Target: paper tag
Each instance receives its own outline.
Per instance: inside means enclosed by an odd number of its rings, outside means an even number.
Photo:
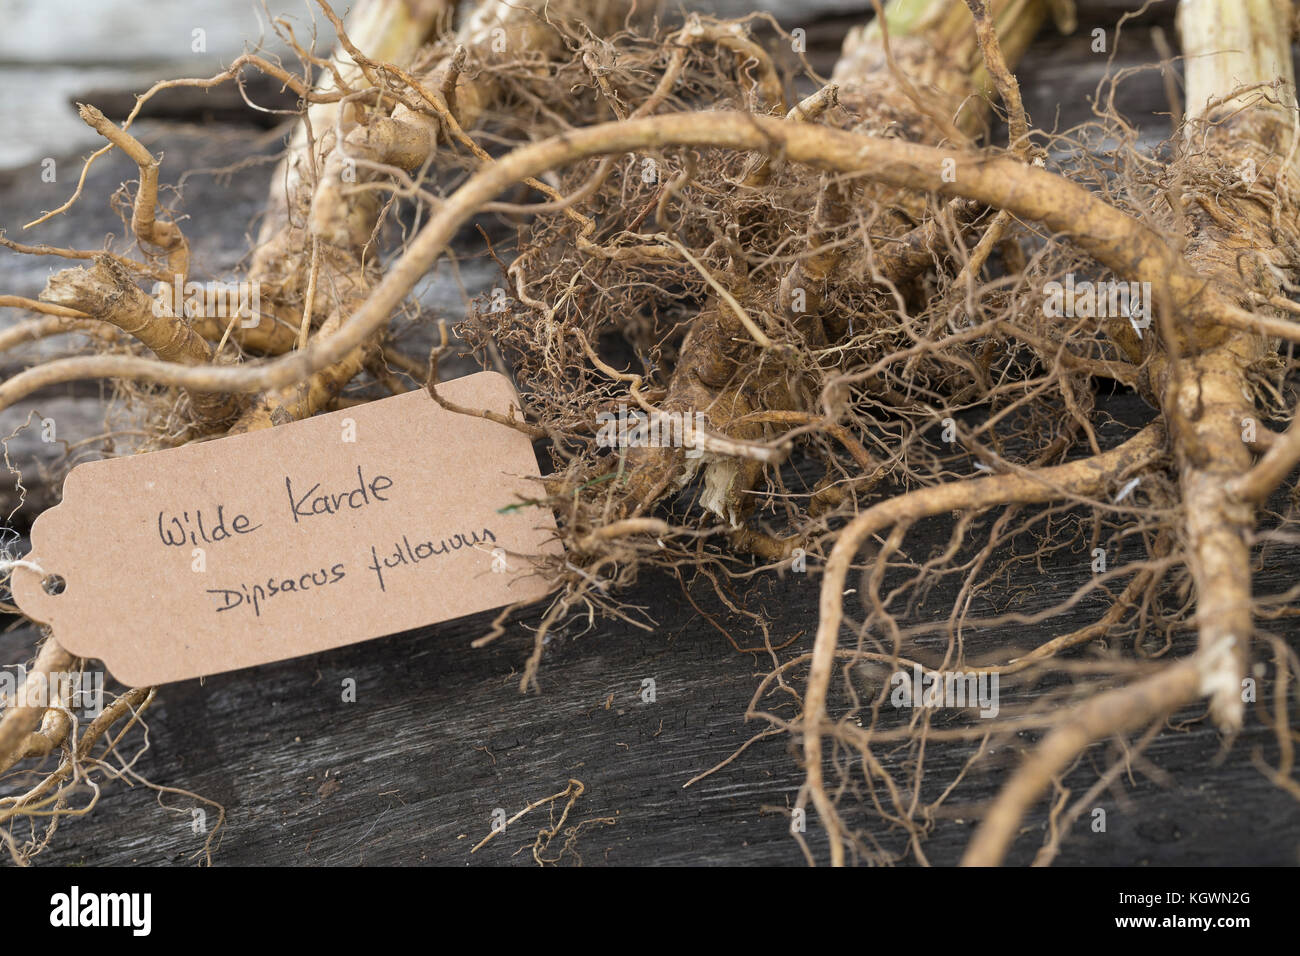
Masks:
[[[111,673],[128,686],[152,685],[267,663],[391,634],[544,595],[548,588],[519,555],[560,551],[553,516],[546,507],[512,507],[522,498],[539,498],[538,465],[528,437],[501,424],[445,410],[421,390],[274,428],[148,454],[80,464],[69,473],[60,505],[41,514],[33,526],[30,560],[46,574],[16,566],[12,578],[15,600],[27,615],[52,626],[55,639],[74,655],[102,659]],[[507,414],[516,403],[512,385],[498,373],[484,372],[442,384],[439,393],[459,405]],[[54,575],[65,579],[62,593],[47,593]]]

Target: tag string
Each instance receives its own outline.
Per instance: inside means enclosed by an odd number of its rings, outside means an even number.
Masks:
[[[0,571],[9,571],[15,568],[25,568],[36,572],[45,577],[46,571],[33,561],[24,559],[7,559],[5,560],[0,560]]]

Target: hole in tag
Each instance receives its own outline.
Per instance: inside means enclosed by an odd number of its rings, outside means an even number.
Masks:
[[[51,574],[46,576],[42,581],[42,588],[47,594],[54,595],[62,594],[66,588],[66,580],[60,575]]]

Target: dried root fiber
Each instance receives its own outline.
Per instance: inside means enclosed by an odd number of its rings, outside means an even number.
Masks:
[[[1294,470],[1300,458],[1291,345],[1300,339],[1300,132],[1290,54],[1291,8],[1282,0],[1181,0],[1186,108],[1173,138],[1154,149],[1099,94],[1095,121],[1067,131],[1038,129],[1025,113],[1014,67],[1060,5],[1041,0],[892,0],[848,34],[831,76],[817,76],[773,21],[657,20],[633,3],[483,1],[454,19],[451,3],[368,0],[345,22],[320,0],[341,41],[330,60],[298,46],[299,74],[252,53],[218,77],[158,85],[215,85],[261,69],[292,88],[304,103],[244,277],[262,290],[255,323],[186,311],[164,282],[189,275],[188,244],[178,216],[158,203],[159,160],[91,105],[82,117],[141,169],[124,216],[129,252],[61,250],[84,263],[55,274],[39,302],[0,300],[41,314],[0,338],[7,349],[36,338],[111,327],[86,351],[40,362],[0,385],[0,409],[50,385],[94,377],[115,382],[114,400],[144,410],[143,451],[276,424],[417,386],[438,396],[439,366],[455,347],[512,376],[546,475],[527,506],[556,514],[565,551],[535,561],[554,584],[519,686],[535,688],[549,637],[598,612],[652,628],[620,590],[649,571],[705,582],[759,634],[772,662],[746,716],[796,741],[806,779],[795,810],[816,812],[832,863],[926,861],[925,836],[961,795],[960,780],[1024,750],[973,835],[964,863],[1001,863],[1026,817],[1088,750],[1119,739],[1091,794],[1129,767],[1175,715],[1198,712],[1231,739],[1252,718],[1276,728],[1277,758],[1264,772],[1296,796],[1290,705],[1300,657],[1265,624],[1294,612],[1296,593],[1255,594],[1251,576],[1272,543],[1294,540]],[[0,726],[0,770],[63,754],[59,767],[0,803],[0,822],[67,807],[67,787],[92,773],[87,750],[108,727],[75,737],[55,708],[7,710]],[[807,570],[820,577],[819,615],[811,645],[775,650],[766,616],[745,609],[744,594],[760,576]],[[452,249],[477,242],[501,265],[500,285],[449,321],[414,304],[412,289]],[[1103,607],[1095,623],[991,659],[968,657],[968,640],[1055,620],[1081,604]],[[994,690],[981,709],[909,709],[898,700],[967,682]],[[1051,860],[1089,797],[1055,802],[1037,863]],[[1067,556],[1095,572],[1078,588],[1024,587]],[[1121,388],[1142,396],[1144,418],[1117,422],[1100,397]],[[964,769],[949,780],[924,771],[936,747],[959,755]],[[69,665],[47,639],[33,673]],[[135,715],[152,691],[123,694],[117,716]],[[920,611],[944,587],[956,595],[944,612]],[[411,329],[423,329],[432,354],[409,351]],[[947,543],[928,553],[914,542],[921,531]],[[18,858],[45,843],[9,837]],[[500,637],[509,608],[477,646]]]

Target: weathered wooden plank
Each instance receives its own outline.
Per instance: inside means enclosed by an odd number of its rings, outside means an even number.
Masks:
[[[785,739],[761,740],[730,766],[688,790],[682,784],[729,755],[757,729],[740,718],[765,666],[756,656],[739,654],[678,597],[676,581],[653,575],[625,595],[628,602],[649,607],[661,626],[651,635],[603,621],[581,638],[563,638],[548,648],[540,695],[519,695],[517,668],[531,643],[522,621],[496,646],[475,652],[465,645],[487,625],[485,615],[421,634],[396,636],[314,657],[164,688],[150,719],[152,748],[137,767],[146,777],[223,802],[231,814],[217,862],[234,864],[529,863],[536,830],[549,824],[546,809],[536,811],[475,855],[468,849],[488,833],[495,807],[512,814],[577,777],[586,785],[569,823],[613,817],[615,825],[589,824],[574,844],[583,862],[624,864],[797,864],[803,859],[787,831],[788,817],[762,808],[789,806],[803,777]],[[1221,766],[1211,767],[1219,737],[1205,726],[1161,738],[1147,756],[1175,777],[1168,791],[1141,777],[1125,788],[1127,806],[1107,795],[1108,831],[1094,835],[1081,820],[1061,856],[1062,863],[1133,864],[1190,863],[1295,864],[1300,858],[1300,809],[1251,767],[1250,750],[1272,751],[1271,733],[1254,719]],[[164,811],[146,790],[113,788],[92,816],[66,822],[45,862],[124,863],[182,862],[199,848],[184,798],[165,798],[185,813]],[[933,863],[954,862],[969,834],[974,802],[988,797],[1005,772],[977,776],[925,846]],[[793,576],[764,588],[765,605],[778,612],[773,639],[784,639],[815,621],[816,578]],[[951,779],[964,755],[932,746],[929,770],[934,779]],[[885,846],[902,847],[902,834],[858,817]],[[1042,836],[1037,827],[1018,844],[1017,860],[1027,861]],[[1015,636],[1022,647],[1050,636],[1054,629],[1029,628]],[[1286,573],[1277,567],[1261,576],[1261,592],[1281,586]],[[357,703],[342,703],[342,679],[357,680]],[[640,700],[645,677],[656,680],[655,703]],[[1078,625],[1085,613],[1058,621],[1056,629]],[[813,823],[809,843],[825,848]],[[783,654],[807,649],[807,635]]]

